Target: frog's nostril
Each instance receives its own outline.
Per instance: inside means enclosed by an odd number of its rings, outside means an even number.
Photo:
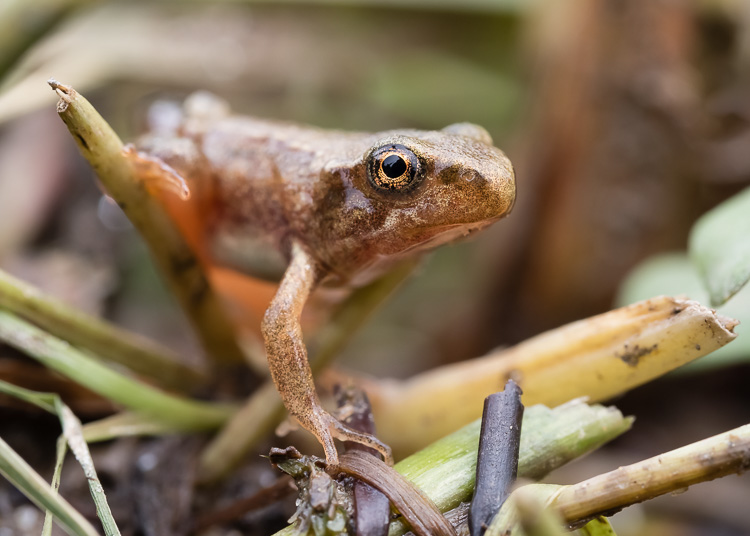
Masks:
[[[474,170],[465,170],[460,177],[460,182],[467,186],[471,186],[473,188],[481,188],[485,187],[489,183],[485,176],[478,172]]]
[[[439,176],[443,183],[448,184],[466,185],[470,184],[473,186],[481,186],[487,182],[487,180],[482,174],[475,170],[468,168],[464,168],[458,165],[454,165],[442,171]]]

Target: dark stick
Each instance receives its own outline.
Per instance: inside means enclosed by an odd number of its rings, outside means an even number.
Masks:
[[[361,480],[356,480],[354,484],[355,524],[358,536],[387,536],[390,520],[390,501],[383,493]],[[344,414],[342,420],[346,424],[353,429],[370,434],[375,434],[374,420],[369,402],[365,393],[352,387],[341,389],[336,387],[336,395],[339,412]],[[376,456],[380,456],[375,450],[353,442],[345,442],[346,451],[358,450]]]
[[[508,380],[504,391],[490,395],[485,399],[478,453],[476,483],[469,516],[469,528],[472,536],[482,536],[488,526],[507,498],[517,475],[521,428],[524,407],[521,402],[521,388],[512,380]]]

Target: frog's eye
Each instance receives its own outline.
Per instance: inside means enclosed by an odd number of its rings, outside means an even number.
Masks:
[[[400,144],[388,144],[375,149],[368,158],[368,177],[370,182],[376,190],[388,193],[403,193],[411,190],[418,185],[421,180],[421,168],[419,159],[412,151]]]

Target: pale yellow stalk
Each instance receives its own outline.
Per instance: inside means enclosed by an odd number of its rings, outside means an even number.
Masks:
[[[738,321],[721,316],[694,301],[669,297],[657,297],[564,326],[537,336],[508,349],[496,351],[480,358],[431,370],[406,381],[358,379],[370,398],[377,423],[379,437],[401,454],[412,452],[480,417],[485,397],[502,389],[508,378],[513,378],[522,386],[524,405],[541,404],[554,406],[577,397],[588,397],[592,402],[611,398],[711,352],[733,340],[737,335],[732,331]]]

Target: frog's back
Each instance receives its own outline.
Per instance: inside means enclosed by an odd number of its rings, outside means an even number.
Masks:
[[[373,138],[371,134],[344,132],[244,116],[196,117],[188,114],[179,128],[171,132],[151,134],[140,139],[139,148],[167,163],[185,178],[194,197],[200,198],[199,226],[202,230],[203,249],[211,261],[263,279],[279,280],[288,264],[290,238],[302,239],[310,233],[310,220],[320,216],[315,205],[326,195],[327,186],[321,183],[321,170],[338,159],[359,160]]]

